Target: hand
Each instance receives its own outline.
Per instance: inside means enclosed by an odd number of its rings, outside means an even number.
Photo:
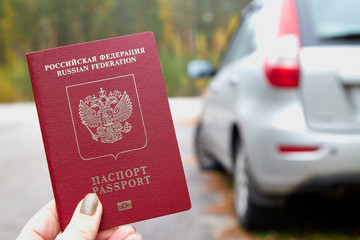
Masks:
[[[18,240],[54,240],[56,237],[56,240],[142,240],[141,235],[131,226],[122,226],[118,228],[113,228],[106,230],[98,231],[103,210],[102,205],[96,194],[88,194],[78,205],[73,214],[71,221],[62,234],[60,234],[60,227],[54,199],[45,206],[35,215],[34,215],[24,227],[17,239]]]

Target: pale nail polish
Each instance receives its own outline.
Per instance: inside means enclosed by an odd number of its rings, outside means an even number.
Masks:
[[[88,193],[83,200],[80,210],[80,213],[91,216],[95,214],[99,201],[99,200],[96,194],[92,193]]]

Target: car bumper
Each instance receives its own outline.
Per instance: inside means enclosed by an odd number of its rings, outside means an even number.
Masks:
[[[250,172],[259,189],[262,193],[273,195],[288,195],[304,189],[305,187],[310,187],[316,183],[318,179],[325,179],[328,181],[322,181],[323,185],[335,183],[339,184],[346,180],[347,183],[360,183],[360,134],[348,133],[333,133],[329,134],[313,131],[307,128],[305,123],[301,124],[292,123],[295,127],[288,125],[280,125],[276,124],[264,125],[259,124],[252,126],[252,132],[247,139],[247,153],[250,160]],[[294,148],[289,151],[279,151],[279,146],[289,146]],[[293,151],[297,147],[302,151]]]

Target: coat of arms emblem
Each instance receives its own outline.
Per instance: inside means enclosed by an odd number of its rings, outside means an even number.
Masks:
[[[84,100],[80,100],[79,107],[79,115],[83,124],[89,131],[95,141],[100,141],[103,143],[113,143],[122,139],[122,134],[130,132],[132,127],[130,123],[126,121],[131,116],[133,108],[131,100],[129,96],[125,91],[122,93],[116,90],[106,95],[106,91],[100,88],[99,97],[89,95]]]

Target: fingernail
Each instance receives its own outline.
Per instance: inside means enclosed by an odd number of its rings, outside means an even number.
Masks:
[[[133,239],[136,240],[134,239],[141,240],[142,239],[142,235],[139,233],[137,232],[129,236],[129,239]]]
[[[99,200],[96,194],[92,193],[88,193],[83,200],[80,210],[80,213],[91,216],[95,214],[99,201]]]

